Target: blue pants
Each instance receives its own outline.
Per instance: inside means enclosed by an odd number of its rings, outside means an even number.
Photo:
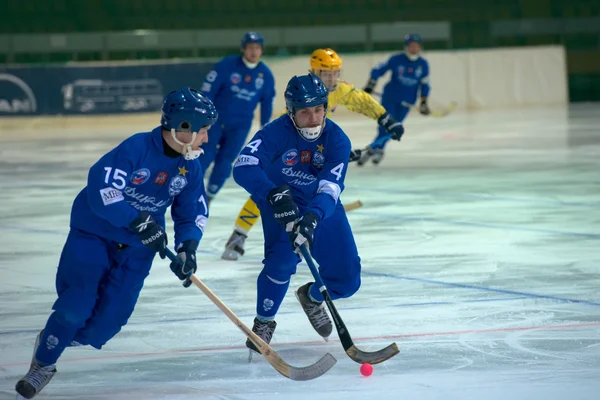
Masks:
[[[118,243],[72,228],[69,234],[61,255],[56,278],[57,299],[53,306],[53,312],[47,323],[36,354],[37,360],[44,364],[54,364],[66,347],[74,341],[100,349],[106,342],[116,335],[127,322],[133,311],[145,279],[149,273],[155,253],[144,247],[127,247],[120,249]]]
[[[211,127],[208,133],[209,139],[202,147],[204,153],[200,158],[200,162],[204,171],[207,171],[210,165],[214,162],[213,170],[209,178],[207,189],[207,196],[214,197],[224,184],[226,180],[230,177],[233,163],[237,158],[245,142],[253,121],[251,119],[247,121],[237,121],[233,124],[223,122],[219,121]]]
[[[403,105],[401,101],[397,98],[390,96],[386,96],[385,93],[382,97],[382,105],[391,116],[398,122],[403,122],[410,110],[410,108]],[[376,140],[389,134],[389,132],[379,126],[378,129],[378,134]],[[389,140],[389,139],[378,145],[372,146],[375,148],[383,149]]]
[[[319,223],[316,229],[312,251],[312,255],[319,265],[320,274],[333,300],[352,296],[359,289],[361,282],[360,274],[361,268],[360,259],[353,235],[342,204],[338,203],[334,214]],[[267,202],[258,203],[260,209],[265,239],[265,257],[263,261],[264,266],[259,276],[257,284],[257,315],[266,318],[273,318],[277,312],[284,298],[288,288],[291,275],[295,274],[297,265],[301,259],[293,250],[288,235],[280,224],[274,219],[272,209]],[[312,285],[310,294],[316,301],[324,301],[316,285]]]

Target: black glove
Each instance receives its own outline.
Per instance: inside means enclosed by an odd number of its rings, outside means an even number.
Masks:
[[[313,212],[308,212],[295,224],[293,233],[289,235],[294,251],[298,251],[301,245],[307,242],[310,249],[312,247],[314,237],[314,233],[318,223],[319,219],[318,215]]]
[[[178,249],[178,256],[179,260],[173,261],[170,264],[170,268],[179,279],[183,281],[183,286],[187,288],[191,285],[190,275],[195,273],[197,269],[196,254],[195,254],[198,246],[198,242],[194,240],[188,240],[183,242]]]
[[[419,108],[419,112],[423,115],[429,115],[431,112],[429,107],[427,103],[427,99],[422,97]]]
[[[404,133],[404,128],[401,122],[398,122],[387,112],[381,116],[378,120],[378,124],[388,132],[392,134],[392,139],[399,141]]]
[[[349,162],[359,161],[358,160],[360,159],[362,152],[362,150],[360,149],[355,149],[350,152]]]
[[[161,225],[156,222],[148,211],[143,211],[137,216],[129,226],[129,229],[136,233],[144,246],[159,253],[160,256],[163,260],[166,256],[165,252],[167,245],[167,234]]]
[[[293,199],[291,188],[287,185],[282,185],[270,191],[267,198],[273,209],[275,219],[285,228],[286,232],[292,232],[295,222],[299,217],[299,210]]]
[[[377,81],[374,79],[369,79],[367,83],[363,89],[364,92],[371,94],[376,85]]]

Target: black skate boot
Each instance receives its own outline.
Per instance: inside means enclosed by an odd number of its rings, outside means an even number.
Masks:
[[[22,398],[31,399],[37,395],[50,381],[57,371],[56,370],[55,365],[44,366],[40,366],[35,358],[35,354],[40,343],[41,338],[43,334],[43,329],[38,335],[35,343],[34,352],[29,370],[26,375],[17,382],[15,389]]]
[[[224,251],[222,254],[221,258],[225,260],[238,260],[239,257],[243,256],[245,251],[244,246],[247,235],[234,230],[227,243]]]
[[[255,334],[261,338],[265,343],[269,344],[272,338],[277,325],[276,321],[262,321],[255,317],[254,324],[252,330]],[[246,345],[250,350],[249,355],[249,361],[253,360],[252,359],[253,352],[260,353],[251,340],[247,338]]]
[[[382,160],[384,156],[384,152],[383,149],[374,149],[373,152],[371,160],[373,164],[378,165]]]
[[[333,331],[332,323],[325,309],[323,302],[317,303],[313,302],[309,297],[308,290],[313,283],[312,281],[298,288],[295,294],[311,324],[318,334],[323,337],[326,342]]]

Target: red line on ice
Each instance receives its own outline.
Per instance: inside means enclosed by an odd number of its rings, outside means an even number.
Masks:
[[[514,327],[452,331],[417,333],[377,336],[357,338],[353,338],[355,342],[362,342],[371,340],[390,339],[396,339],[420,337],[447,336],[467,334],[480,334],[500,332],[509,332],[535,330],[568,329],[600,326],[600,322],[585,323],[554,325],[547,325],[520,327]],[[93,360],[99,360],[159,356],[178,354],[215,351],[222,351],[246,349],[245,345],[239,345],[237,346],[225,346],[175,350],[170,350],[140,353],[110,354],[83,358],[61,359],[59,363],[70,362],[77,362]],[[317,344],[321,345],[326,343],[321,340],[306,341],[278,343],[274,343],[272,347],[279,347],[297,345]],[[30,361],[19,363],[0,364],[0,367],[8,367],[25,365],[29,365]],[[330,342],[339,342],[339,339],[331,339]]]

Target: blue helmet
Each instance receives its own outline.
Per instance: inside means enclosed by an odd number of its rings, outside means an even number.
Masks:
[[[285,100],[288,111],[293,115],[298,109],[316,106],[324,104],[327,109],[328,97],[328,90],[320,78],[310,72],[308,75],[296,76],[292,77],[288,83],[285,92]]]
[[[422,39],[420,35],[418,34],[412,33],[408,33],[404,38],[404,45],[407,46],[412,42],[417,42],[421,44],[422,44]]]
[[[198,132],[202,127],[214,125],[218,118],[218,113],[212,101],[205,95],[194,89],[185,87],[171,92],[165,98],[162,107],[162,112],[161,125],[168,130],[174,129],[178,131]]]
[[[241,41],[241,48],[245,48],[247,44],[253,43],[257,43],[264,47],[264,40],[260,33],[256,32],[249,32],[245,33]]]

